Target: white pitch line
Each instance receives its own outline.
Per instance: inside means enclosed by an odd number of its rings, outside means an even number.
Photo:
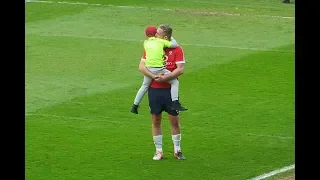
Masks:
[[[180,43],[181,45],[186,46],[193,46],[202,47],[221,48],[235,49],[244,50],[260,51],[277,52],[292,53],[295,51],[277,50],[261,48],[253,48],[245,47],[227,46],[212,45],[204,44],[194,44]],[[138,42],[143,42],[143,40],[129,39],[111,38],[104,37],[90,36],[85,36],[67,35],[54,35],[52,34],[48,35],[42,34],[39,36],[50,37],[64,37],[75,38],[94,39],[114,40],[119,41]]]
[[[288,171],[295,168],[295,164],[289,166],[287,166],[277,170],[267,173],[261,175],[253,178],[251,179],[248,180],[262,180],[266,178],[270,177],[283,172]]]
[[[273,9],[280,9],[283,7],[279,6],[274,7],[272,6],[267,6],[270,4],[264,3],[254,3],[254,5],[243,4],[238,4],[222,3],[217,2],[205,1],[195,0],[195,3],[211,4],[226,5],[240,7],[251,7],[251,8],[255,7],[255,5],[258,5],[262,7],[260,8],[268,9],[272,8]],[[180,0],[175,0],[178,1],[182,1]],[[292,5],[294,5],[293,3]]]
[[[63,4],[78,5],[97,6],[115,7],[120,8],[142,9],[158,10],[165,11],[180,12],[183,10],[168,9],[152,8],[148,7],[136,6],[119,6],[107,4],[95,4],[80,2],[66,2],[62,1],[58,2],[50,1],[32,0],[27,0],[24,2],[33,3],[40,3]],[[215,15],[234,16],[253,16],[271,18],[279,18],[290,19],[294,19],[295,17],[274,16],[268,15],[250,15],[240,14],[236,14],[221,12],[213,12],[195,11],[190,12],[188,13],[197,14],[210,14]],[[184,11],[187,12],[189,11]]]
[[[104,117],[104,120],[101,119],[103,118],[96,120],[98,119],[91,119],[79,117],[65,116],[56,115],[50,114],[40,114],[28,113],[24,115],[27,116],[34,116],[49,117],[60,118],[72,120],[76,120],[89,121],[95,121],[95,122],[97,121],[102,122],[100,121],[107,122],[115,123],[119,124],[123,124],[125,122],[119,121],[114,121],[109,119],[109,117]]]
[[[260,134],[250,133],[246,133],[246,135],[256,136],[265,137],[269,137],[283,139],[296,139],[294,137],[280,136],[270,135]]]
[[[25,119],[28,116],[35,116],[44,117],[59,118],[67,120],[79,120],[84,121],[101,122],[105,122],[118,124],[127,125],[131,125],[132,124],[127,122],[131,122],[134,123],[136,125],[142,126],[146,126],[146,124],[144,123],[137,123],[137,121],[131,121],[133,120],[127,121],[121,121],[111,120],[111,118],[109,117],[96,117],[93,119],[89,118],[77,117],[69,116],[65,116],[50,114],[44,114],[30,113],[26,113],[25,115]]]

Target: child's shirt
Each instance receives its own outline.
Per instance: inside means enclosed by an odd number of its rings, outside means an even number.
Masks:
[[[151,37],[144,41],[144,49],[146,53],[146,59],[145,63],[147,67],[164,67],[164,48],[169,47],[175,47],[177,46],[176,42],[172,42],[167,40],[154,37]]]

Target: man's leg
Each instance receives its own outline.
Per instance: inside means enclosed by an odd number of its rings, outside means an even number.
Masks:
[[[144,80],[141,87],[140,88],[137,93],[135,98],[134,103],[131,110],[132,113],[138,114],[138,108],[141,101],[148,89],[152,81],[152,79],[150,77],[144,76]]]
[[[153,114],[152,115],[152,131],[153,139],[155,146],[156,150],[156,154],[154,155],[153,160],[161,160],[163,157],[162,141],[162,137],[161,122],[162,114],[157,114],[159,115]]]
[[[181,140],[181,132],[179,120],[179,111],[171,109],[171,105],[172,105],[170,96],[170,92],[169,90],[166,98],[164,103],[165,105],[165,110],[168,114],[168,118],[170,122],[171,126],[171,131],[172,139],[174,146],[174,156],[178,159],[184,160],[185,158],[182,153],[181,150],[180,144]]]
[[[184,160],[185,158],[181,151],[180,143],[181,139],[181,132],[179,120],[179,116],[177,115],[172,115],[168,114],[168,116],[171,126],[171,130],[172,138],[174,146],[174,155],[177,159]]]
[[[162,112],[164,108],[163,101],[163,94],[166,90],[154,88],[149,88],[148,91],[148,96],[150,111],[152,118],[152,135],[156,150],[156,154],[154,155],[153,160],[160,160],[163,158],[162,141],[161,121],[162,117]],[[168,92],[171,89],[167,89]]]

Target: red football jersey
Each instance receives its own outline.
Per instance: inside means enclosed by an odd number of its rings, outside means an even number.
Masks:
[[[177,68],[176,64],[183,63],[185,63],[184,55],[182,47],[179,46],[175,48],[165,48],[165,67],[172,72],[173,70]],[[172,86],[168,83],[164,82],[158,82],[153,80],[150,86],[150,87],[155,88],[169,88]],[[142,58],[142,60],[145,60],[146,58],[146,52],[144,51]]]

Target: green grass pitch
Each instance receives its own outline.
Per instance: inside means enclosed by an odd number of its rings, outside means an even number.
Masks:
[[[26,180],[103,180],[110,179],[169,180],[188,179],[229,180],[245,180],[295,163],[294,96],[294,4],[284,4],[279,0],[164,0],[160,1],[140,0],[54,0],[26,3],[26,149]],[[180,78],[180,93],[181,101],[189,110],[181,113],[182,140],[181,145],[182,150],[187,159],[183,161],[174,160],[169,124],[165,113],[163,117],[163,144],[165,159],[161,161],[152,161],[155,150],[152,140],[150,115],[147,96],[143,99],[138,116],[129,112],[135,95],[142,82],[142,76],[138,71],[138,66],[143,50],[144,28],[149,25],[158,25],[163,23],[171,25],[173,29],[173,36],[184,49],[186,61],[185,72]]]

